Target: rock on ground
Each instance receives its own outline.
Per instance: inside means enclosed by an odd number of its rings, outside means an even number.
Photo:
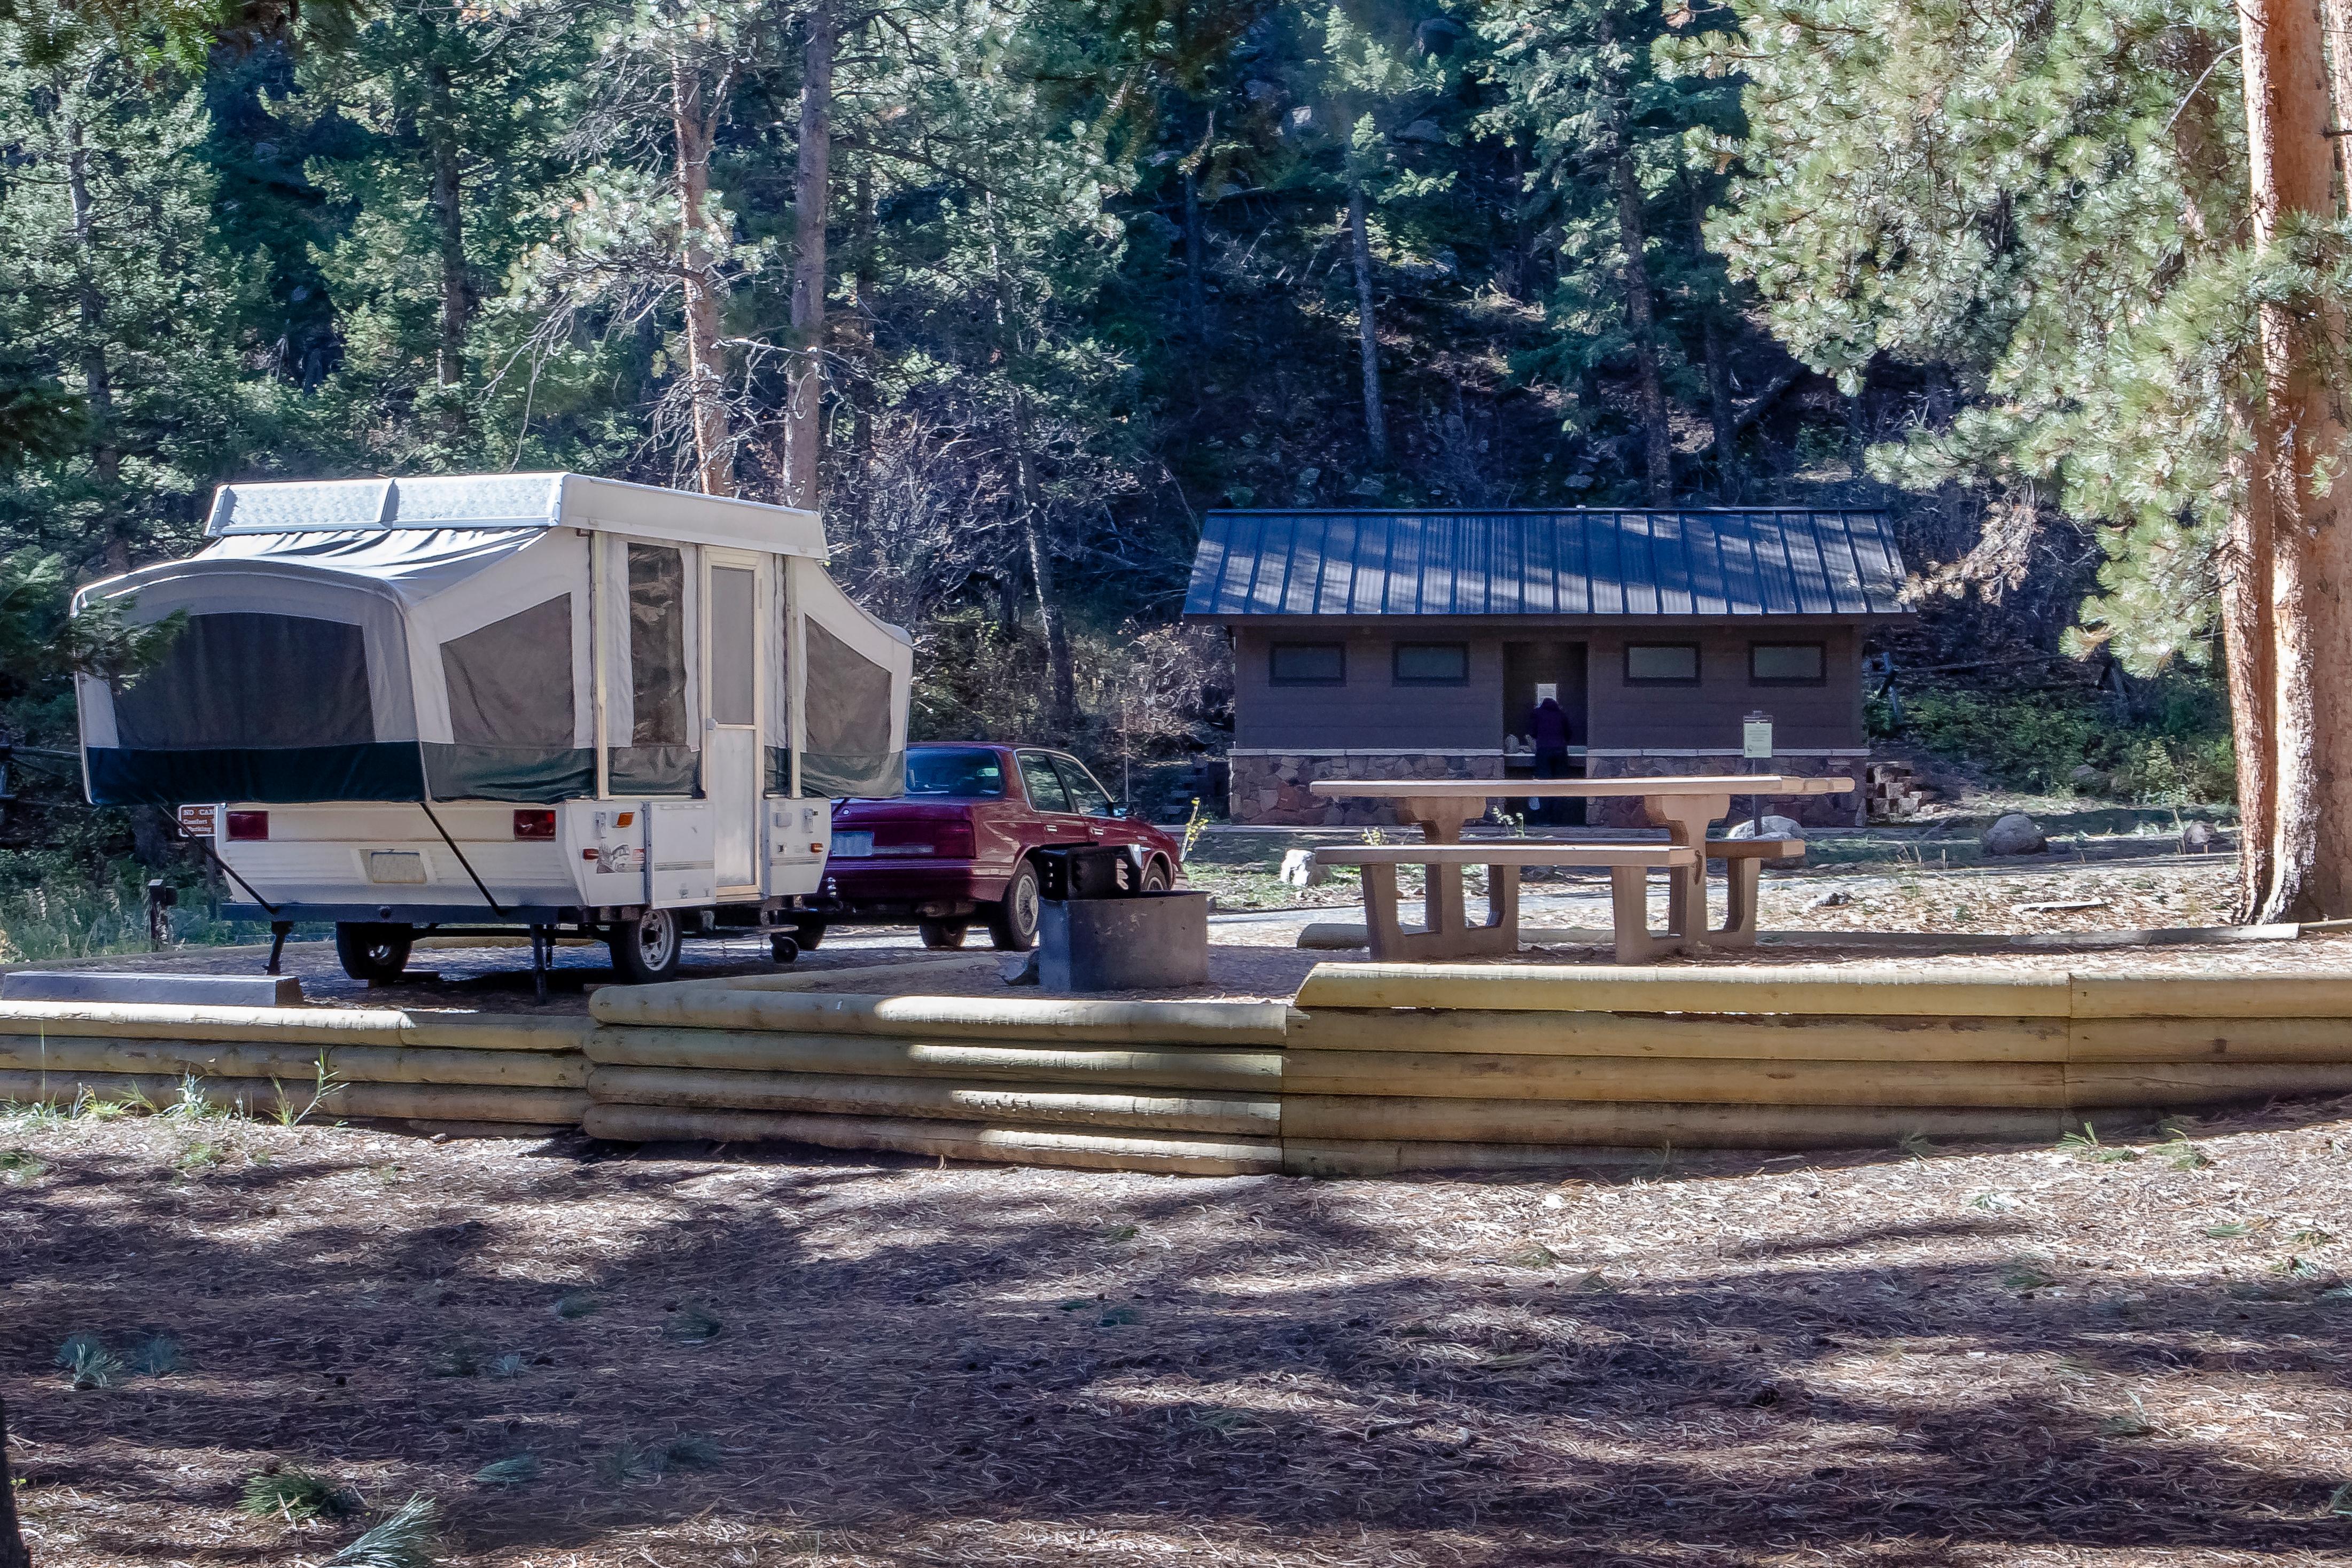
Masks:
[[[1979,839],[1980,849],[1987,855],[2020,855],[2040,853],[2046,848],[2046,838],[2037,823],[2023,812],[2011,812],[2003,815],[1984,831]]]

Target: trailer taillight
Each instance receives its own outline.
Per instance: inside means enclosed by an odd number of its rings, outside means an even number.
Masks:
[[[551,810],[516,810],[513,814],[513,838],[522,841],[553,841],[557,835],[557,813]]]
[[[269,838],[268,811],[231,810],[226,813],[226,838],[232,841],[266,841]]]

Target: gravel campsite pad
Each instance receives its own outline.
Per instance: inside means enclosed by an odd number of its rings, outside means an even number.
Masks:
[[[2352,1560],[2352,1100],[2209,1123],[2135,1146],[1736,1158],[1649,1151],[1580,1179],[1214,1180],[979,1167],[812,1153],[420,1138],[230,1121],[0,1119],[0,1362],[34,1558],[45,1568],[320,1563],[412,1493],[436,1499],[461,1568],[713,1568],[740,1564],[2269,1564]],[[246,1480],[276,1466],[348,1489],[362,1516],[303,1523],[237,1511]],[[78,1333],[86,1383],[53,1361]]]

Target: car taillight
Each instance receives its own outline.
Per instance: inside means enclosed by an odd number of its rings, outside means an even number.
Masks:
[[[513,838],[521,841],[553,841],[557,835],[556,813],[551,810],[516,810],[513,814]]]
[[[934,835],[938,854],[944,857],[970,859],[974,853],[974,835],[970,822],[955,822],[940,825]]]
[[[268,837],[268,813],[265,811],[242,811],[233,810],[226,813],[226,838],[230,841],[267,841]]]

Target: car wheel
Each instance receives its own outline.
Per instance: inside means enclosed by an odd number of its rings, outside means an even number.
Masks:
[[[413,945],[413,926],[398,924],[338,923],[335,939],[338,958],[346,974],[354,979],[371,982],[390,982],[401,977]]]
[[[827,925],[823,920],[804,918],[794,923],[791,928],[793,936],[801,951],[809,952],[818,948],[827,931]]]
[[[777,931],[771,936],[772,956],[774,962],[780,965],[786,965],[795,962],[803,948],[793,935]]]
[[[918,928],[923,946],[933,949],[959,949],[964,945],[969,928],[967,922],[925,919],[918,922]]]
[[[1168,892],[1171,885],[1171,873],[1165,862],[1156,857],[1148,863],[1142,876],[1139,890],[1144,893]]]
[[[638,919],[621,922],[613,928],[608,939],[614,972],[626,984],[656,983],[673,977],[679,967],[682,945],[680,926],[674,911],[648,909]]]
[[[1024,860],[1016,869],[1003,897],[989,912],[988,925],[992,943],[998,950],[1020,952],[1031,950],[1035,946],[1040,913],[1040,880],[1034,862]]]

